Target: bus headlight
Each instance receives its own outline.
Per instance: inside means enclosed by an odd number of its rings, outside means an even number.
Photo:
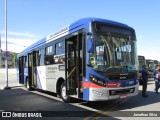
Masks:
[[[101,86],[106,87],[106,82],[103,80],[90,74],[90,80],[91,82]]]

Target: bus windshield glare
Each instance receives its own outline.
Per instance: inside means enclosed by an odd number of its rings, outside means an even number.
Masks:
[[[110,69],[111,68],[123,68],[123,66],[127,66],[130,65],[130,71],[136,70],[135,69],[136,53],[135,44],[136,46],[136,42],[135,40],[131,40],[129,36],[123,36],[115,34],[115,35],[110,34],[108,35],[94,35],[93,37],[93,41],[94,51],[93,53],[89,53],[90,61],[90,66],[94,69],[101,71],[106,71]]]

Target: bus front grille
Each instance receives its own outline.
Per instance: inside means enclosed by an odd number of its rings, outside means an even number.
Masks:
[[[109,90],[109,94],[110,96],[117,95],[125,94],[134,93],[135,89],[136,88],[126,88],[128,89],[124,89],[114,90]]]
[[[124,75],[126,76],[117,75],[112,75],[108,76],[108,79],[111,80],[123,80],[132,79],[136,76],[133,74],[129,75]]]

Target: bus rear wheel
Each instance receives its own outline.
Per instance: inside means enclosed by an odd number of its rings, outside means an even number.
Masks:
[[[68,95],[67,94],[66,90],[67,92],[66,87],[66,85],[64,81],[63,84],[61,86],[61,91],[60,89],[61,95],[61,99],[66,103],[72,102],[71,101],[71,97]]]

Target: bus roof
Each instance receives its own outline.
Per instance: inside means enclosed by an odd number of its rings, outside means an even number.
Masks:
[[[31,51],[36,48],[39,47],[47,42],[48,38],[54,36],[56,38],[58,37],[56,36],[62,37],[62,33],[63,34],[64,34],[63,37],[65,35],[64,33],[67,33],[68,35],[69,31],[70,31],[78,27],[83,25],[88,24],[91,22],[101,22],[106,24],[118,26],[129,29],[134,29],[125,24],[117,22],[110,20],[103,19],[99,18],[89,17],[91,18],[84,18],[80,19],[66,27],[50,35],[49,35],[46,37],[36,42],[30,46],[26,48],[26,49],[19,53],[17,57],[18,57],[29,52],[30,51]]]
[[[110,20],[98,18],[92,17],[88,17],[90,18],[83,18],[78,20],[70,25],[71,26],[77,25],[80,24],[88,23],[96,21],[96,22],[100,22],[112,25],[120,26],[126,28],[131,28],[132,30],[132,28],[125,24],[118,22]]]
[[[145,60],[145,56],[139,55],[138,56],[138,60],[140,61],[141,60]]]
[[[146,62],[154,62],[154,60],[150,59],[146,59]]]

